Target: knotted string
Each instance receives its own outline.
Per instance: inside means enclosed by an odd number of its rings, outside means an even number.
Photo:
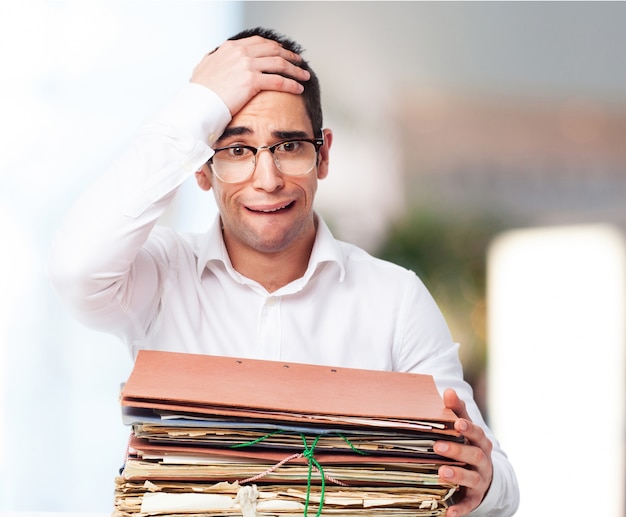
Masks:
[[[284,464],[294,459],[297,459],[303,457],[303,453],[296,453],[282,460],[265,471],[257,475],[239,481],[240,484],[243,484],[252,482],[262,478],[271,473],[277,469]]]
[[[325,497],[325,482],[327,478],[332,482],[344,486],[349,486],[344,483],[326,474],[314,455],[314,451],[317,444],[322,435],[317,435],[309,448],[305,434],[300,434],[303,441],[304,450],[287,457],[282,460],[265,471],[255,476],[239,481],[241,484],[253,482],[266,476],[284,464],[294,459],[305,457],[308,462],[307,488],[305,501],[304,516],[307,517],[311,489],[312,473],[313,467],[320,473],[321,483],[320,503],[315,517],[321,516]],[[278,430],[251,441],[239,444],[231,445],[230,448],[239,448],[254,445],[276,434],[285,432],[281,430]],[[350,447],[355,452],[365,455],[366,453],[358,449],[345,436],[338,434]]]
[[[320,473],[321,479],[321,486],[320,501],[316,517],[319,517],[322,511],[325,495],[325,478],[323,469],[314,456],[314,449],[321,435],[317,435],[313,443],[310,448],[307,446],[306,435],[301,435],[303,442],[304,449],[302,454],[308,461],[308,471],[307,488],[304,512],[304,517],[307,517],[310,495],[312,471],[314,465]]]

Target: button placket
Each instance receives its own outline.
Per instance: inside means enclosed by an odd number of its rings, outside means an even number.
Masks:
[[[262,358],[273,360],[279,360],[281,353],[281,336],[282,332],[280,314],[280,297],[272,296],[268,296],[265,301],[261,310],[259,324],[259,335],[260,353]]]

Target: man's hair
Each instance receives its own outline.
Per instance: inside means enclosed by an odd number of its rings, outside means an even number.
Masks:
[[[306,110],[312,124],[314,135],[316,137],[322,137],[323,119],[321,101],[321,94],[319,81],[317,76],[306,60],[303,59],[299,62],[294,62],[295,65],[310,72],[310,79],[305,82],[301,82],[304,88],[303,96]],[[247,29],[242,31],[229,38],[229,40],[236,40],[254,36],[260,36],[264,38],[278,42],[286,49],[301,56],[303,49],[300,44],[273,30],[260,27],[255,28]]]

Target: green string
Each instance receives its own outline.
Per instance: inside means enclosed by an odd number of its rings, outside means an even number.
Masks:
[[[312,471],[314,466],[319,471],[321,479],[321,485],[320,502],[316,517],[320,516],[322,512],[325,496],[325,476],[324,471],[321,465],[314,456],[314,450],[319,440],[323,435],[316,435],[314,441],[310,447],[307,444],[307,440],[306,435],[300,434],[303,441],[303,450],[302,455],[308,460],[308,466],[307,487],[304,512],[304,517],[308,517],[308,509],[310,497],[312,476]],[[265,440],[270,437],[286,431],[279,430],[267,434],[251,441],[230,446],[230,448],[240,448],[254,445]],[[358,449],[352,444],[350,440],[341,434],[337,433],[350,447],[353,451],[359,454],[367,455],[367,453]]]
[[[254,445],[270,437],[280,433],[281,433],[285,432],[281,430],[277,430],[277,431],[270,433],[249,442],[232,445],[231,444],[230,448],[238,448],[250,446]]]
[[[343,439],[349,446],[353,451],[359,454],[363,455],[367,455],[367,453],[356,448],[351,442],[351,441],[340,433],[337,433],[339,437]]]
[[[310,496],[312,472],[313,465],[317,468],[321,477],[321,489],[319,507],[315,517],[319,517],[322,512],[325,495],[325,478],[323,468],[315,458],[314,455],[314,449],[321,435],[317,435],[313,443],[310,448],[307,446],[306,435],[301,435],[304,447],[303,456],[307,458],[308,462],[308,471],[307,488],[304,512],[304,517],[307,517]]]

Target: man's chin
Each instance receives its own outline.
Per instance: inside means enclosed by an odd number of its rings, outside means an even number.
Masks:
[[[255,240],[251,247],[257,251],[261,253],[268,254],[273,254],[280,253],[288,249],[291,245],[293,241],[286,241],[283,235],[281,239],[272,239],[264,238]]]
[[[263,216],[246,217],[245,225],[240,226],[240,241],[258,252],[271,254],[285,251],[293,247],[297,247],[301,244],[309,240],[308,235],[314,240],[315,228],[314,223],[290,217],[274,216],[267,217]]]

